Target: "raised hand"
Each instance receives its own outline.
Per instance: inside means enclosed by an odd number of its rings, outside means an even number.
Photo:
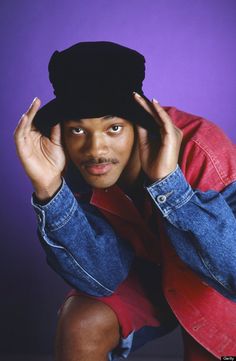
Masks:
[[[134,96],[136,100],[145,110],[151,114],[157,123],[160,129],[161,138],[161,142],[149,135],[147,130],[137,125],[138,134],[139,138],[140,156],[143,171],[145,172],[151,181],[159,180],[165,177],[173,171],[174,171],[177,165],[182,138],[182,131],[174,125],[171,119],[167,113],[154,98],[151,103],[144,99],[139,94],[135,93]]]
[[[61,174],[65,166],[65,155],[61,143],[61,129],[59,124],[58,124],[52,128],[50,139],[42,135],[33,125],[33,120],[40,106],[40,100],[36,97],[35,99],[25,114],[21,118],[15,130],[14,136],[17,152],[24,168],[34,187],[36,195],[38,198],[43,200],[51,197],[61,185]]]

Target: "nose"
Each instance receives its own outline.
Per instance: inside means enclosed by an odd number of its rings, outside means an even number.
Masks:
[[[104,136],[102,134],[98,134],[94,133],[96,134],[92,134],[87,140],[85,147],[86,147],[85,151],[87,155],[95,158],[98,157],[105,156],[108,152],[108,145],[106,141]]]

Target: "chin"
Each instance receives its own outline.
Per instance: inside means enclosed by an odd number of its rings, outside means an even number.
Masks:
[[[116,184],[118,179],[118,177],[115,177],[111,179],[111,177],[99,176],[88,177],[83,175],[83,176],[85,180],[92,188],[105,189],[110,187]],[[108,178],[110,179],[107,179]]]

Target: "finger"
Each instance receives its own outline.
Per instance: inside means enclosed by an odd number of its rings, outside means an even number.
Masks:
[[[41,103],[40,101],[41,100],[36,97],[33,101],[25,114],[26,115],[28,119],[24,124],[24,128],[22,129],[25,133],[31,131],[31,130],[35,130],[35,128],[32,123],[35,116],[39,108]]]
[[[50,138],[53,144],[57,145],[61,146],[61,127],[59,123],[57,124],[56,125],[52,127],[51,132]]]
[[[144,128],[140,126],[137,125],[136,127],[138,134],[139,142],[141,146],[145,146],[149,144],[148,137],[148,131]]]
[[[183,134],[182,130],[176,126],[173,122],[171,118],[165,110],[160,105],[158,101],[154,98],[152,101],[153,105],[158,113],[162,122],[163,122],[163,126],[162,128],[163,132],[165,132],[171,134],[175,134],[175,135],[178,139],[182,140]]]
[[[23,130],[26,126],[27,121],[28,123],[28,118],[26,114],[23,114],[20,119],[14,132],[14,137],[15,139],[19,139],[23,134]]]
[[[161,126],[161,124],[158,113],[157,113],[155,108],[154,108],[152,103],[149,101],[148,101],[139,95],[139,94],[135,92],[133,93],[135,98],[135,99],[139,104],[141,106],[150,114],[151,114],[159,126]]]
[[[167,125],[168,126],[172,125],[170,126],[174,127],[174,126],[173,122],[171,118],[168,114],[160,104],[155,98],[152,99],[152,103],[153,107],[158,114],[160,119],[162,123]]]
[[[27,117],[28,115],[29,120],[27,124],[27,126],[28,130],[35,129],[35,128],[32,124],[34,118],[39,108],[41,103],[40,101],[41,100],[36,97],[34,99],[26,113]]]
[[[31,130],[32,124],[33,119],[40,106],[40,100],[37,98],[35,98],[30,106],[26,112],[27,113],[24,113],[20,119],[15,131],[15,135],[21,135],[25,132]]]
[[[148,104],[147,100],[144,99],[141,95],[136,92],[133,93],[136,101],[148,112],[152,114],[153,112],[153,110],[151,108],[150,103]]]
[[[33,117],[34,117],[40,106],[40,102],[41,103],[39,98],[35,97],[37,98],[34,98],[26,113],[28,115],[26,116]]]

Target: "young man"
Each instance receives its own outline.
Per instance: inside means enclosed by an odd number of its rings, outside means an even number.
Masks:
[[[106,42],[78,43],[70,48],[53,54],[49,64],[49,75],[57,97],[40,109],[40,100],[36,99],[21,119],[15,131],[15,138],[18,155],[34,187],[32,203],[38,217],[38,233],[49,263],[73,288],[60,313],[56,341],[56,361],[101,361],[127,357],[129,353],[149,340],[162,336],[180,324],[183,332],[186,361],[217,360],[222,356],[236,355],[236,219],[236,148],[215,125],[201,118],[170,108],[164,108],[154,99],[150,102],[144,95],[142,89],[145,59],[141,54],[117,44]]]

